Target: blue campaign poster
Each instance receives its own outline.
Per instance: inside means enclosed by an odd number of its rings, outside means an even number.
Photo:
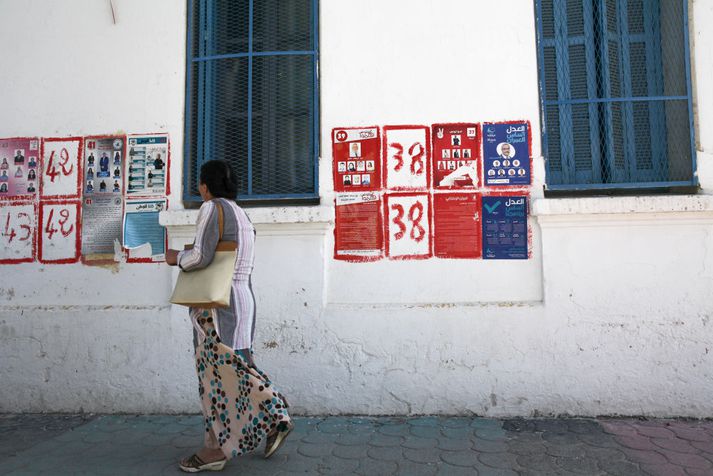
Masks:
[[[483,259],[528,259],[527,209],[527,198],[523,196],[482,196],[482,221]]]
[[[499,123],[483,125],[484,163],[485,185],[529,185],[531,181],[530,162],[530,152],[528,123]]]

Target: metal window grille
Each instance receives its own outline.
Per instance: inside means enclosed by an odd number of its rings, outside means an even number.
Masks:
[[[688,28],[688,0],[536,0],[538,55],[543,131],[543,147],[546,158],[547,190],[638,189],[697,185],[695,174],[695,151],[690,79]]]
[[[184,201],[200,201],[198,190],[199,169],[204,162],[213,159],[224,159],[231,162],[240,179],[238,200],[256,200],[313,199],[318,197],[318,57],[317,0],[188,0],[188,13],[185,141],[184,148]]]

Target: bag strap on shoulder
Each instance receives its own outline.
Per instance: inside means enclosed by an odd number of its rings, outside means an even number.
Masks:
[[[217,208],[218,214],[219,240],[217,246],[216,251],[230,251],[237,250],[237,241],[223,241],[224,225],[224,211],[222,205],[218,199],[213,199],[212,201]]]

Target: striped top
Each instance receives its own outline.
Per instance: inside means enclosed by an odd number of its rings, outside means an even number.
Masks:
[[[222,198],[204,202],[199,211],[196,236],[193,249],[178,252],[178,264],[185,271],[189,271],[204,268],[212,262],[219,239],[218,206],[223,208],[224,222],[223,241],[237,241],[237,256],[234,272],[230,308],[217,308],[216,330],[222,342],[234,349],[251,349],[253,341],[255,326],[255,300],[251,285],[251,275],[254,265],[255,230],[245,212],[233,201]],[[193,324],[197,328],[196,317],[202,310],[192,308],[190,311]]]

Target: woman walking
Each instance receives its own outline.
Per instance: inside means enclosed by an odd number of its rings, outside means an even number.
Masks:
[[[255,450],[266,438],[265,457],[269,457],[278,449],[293,426],[287,410],[288,404],[282,395],[275,390],[267,376],[255,366],[252,357],[252,347],[255,329],[255,301],[251,286],[251,276],[254,260],[255,231],[247,215],[234,201],[237,196],[237,179],[228,162],[220,160],[212,160],[203,164],[200,171],[199,190],[203,203],[199,212],[196,237],[193,248],[183,251],[167,250],[166,262],[171,265],[177,265],[185,272],[204,268],[212,262],[219,241],[237,241],[237,257],[234,269],[230,307],[213,309],[189,308],[190,316],[194,329],[195,356],[205,428],[204,448],[180,462],[180,469],[186,472],[218,471],[223,469],[228,459]],[[221,231],[219,224],[221,212],[223,225]]]

